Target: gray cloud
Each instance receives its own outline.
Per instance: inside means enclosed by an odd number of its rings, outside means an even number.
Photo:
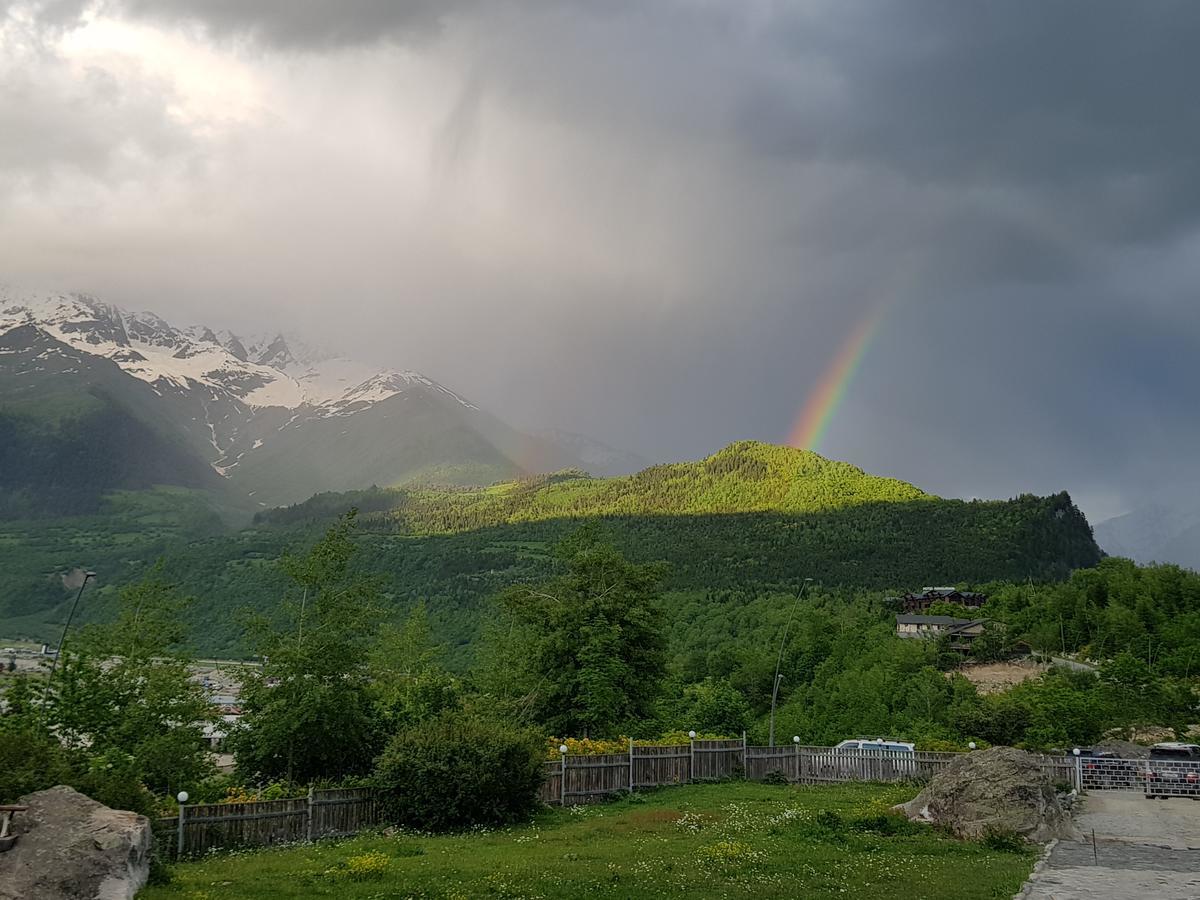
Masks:
[[[0,87],[0,181],[22,186],[0,217],[0,266],[31,277],[65,279],[125,302],[222,324],[255,326],[283,318],[385,361],[422,368],[520,424],[562,426],[662,458],[699,455],[739,436],[783,440],[811,388],[857,320],[882,305],[886,319],[821,449],[871,468],[960,496],[1069,488],[1105,510],[1190,467],[1199,442],[1190,362],[1200,348],[1200,310],[1194,300],[1200,227],[1200,122],[1190,111],[1200,8],[1190,3],[1063,2],[977,5],[944,0],[614,4],[309,2],[126,0],[92,3],[10,4],[6,40],[26,54]],[[95,62],[82,69],[62,42],[89,7],[195,45],[235,73],[210,90],[203,70]],[[81,188],[91,197],[87,221],[72,214]]]

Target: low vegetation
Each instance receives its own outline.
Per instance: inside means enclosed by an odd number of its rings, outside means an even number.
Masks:
[[[1031,851],[962,842],[887,813],[892,804],[912,798],[912,788],[863,784],[799,788],[732,782],[671,788],[602,805],[543,811],[529,824],[440,836],[404,831],[282,850],[229,854],[175,867],[171,885],[145,889],[144,900],[251,898],[258,900],[319,897],[355,898],[400,897],[427,898],[510,897],[575,898],[644,898],[671,896],[774,897],[919,897],[935,900],[1010,897],[1017,891],[1035,862]]]

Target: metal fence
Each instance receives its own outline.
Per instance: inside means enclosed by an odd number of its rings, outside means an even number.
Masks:
[[[1089,757],[1076,760],[1080,773],[1080,781],[1084,790],[1113,790],[1142,792],[1146,797],[1159,798],[1184,797],[1200,799],[1200,762],[1174,759],[1121,759],[1110,757]]]
[[[626,753],[595,755],[567,755],[545,763],[539,798],[547,805],[571,805],[594,802],[619,793],[643,788],[736,778],[758,781],[774,778],[798,784],[926,781],[964,754],[878,750],[851,750],[797,745],[770,747],[750,746],[742,740],[695,740],[686,745],[640,746],[631,741]],[[324,837],[349,835],[383,823],[382,802],[372,789],[311,790],[307,797],[242,803],[182,805],[179,816],[154,821],[157,851],[165,857],[182,858],[211,851],[317,840]],[[1123,785],[1140,791],[1149,783],[1141,760],[1088,760],[1114,764],[1103,770],[1085,770],[1079,757],[1042,756],[1041,766],[1052,781],[1084,789]],[[1200,796],[1200,784],[1194,764],[1163,763],[1155,789],[1166,795]]]

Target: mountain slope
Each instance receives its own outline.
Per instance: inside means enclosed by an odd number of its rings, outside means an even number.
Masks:
[[[446,387],[414,371],[382,370],[316,350],[283,336],[245,338],[199,326],[178,329],[152,313],[130,313],[82,294],[18,293],[0,287],[0,381],[6,389],[0,396],[0,455],[27,454],[37,428],[77,432],[79,402],[90,409],[88,430],[95,435],[110,422],[125,422],[111,437],[138,422],[149,432],[129,432],[125,446],[132,460],[121,462],[121,442],[107,440],[103,464],[92,469],[87,503],[63,505],[63,480],[45,468],[0,483],[0,490],[19,492],[23,514],[93,510],[104,491],[156,483],[200,487],[218,494],[225,505],[249,511],[300,500],[317,492],[422,479],[453,484],[481,484],[577,462],[576,457],[549,442],[517,433]],[[47,405],[26,401],[45,394],[57,398]]]
[[[1173,563],[1200,571],[1200,499],[1200,491],[1193,487],[1183,489],[1171,500],[1161,499],[1135,511],[1099,523],[1094,527],[1097,540],[1110,555],[1127,557],[1143,564],[1154,562]]]
[[[575,470],[495,485],[485,489],[447,492],[420,488],[391,491],[390,501],[372,503],[372,508],[396,525],[418,532],[453,532],[505,524],[561,518],[589,518],[624,515],[701,515],[759,512],[798,513],[840,508],[872,502],[901,502],[934,499],[909,483],[870,475],[849,464],[827,459],[809,451],[743,440],[699,461],[653,466],[631,476],[595,479]],[[265,512],[257,518],[264,522],[286,522],[307,519],[312,511],[306,503],[288,509]],[[318,498],[312,502],[324,506],[330,498]]]
[[[47,576],[86,566],[102,573],[85,617],[103,615],[118,585],[136,578],[161,554],[170,579],[198,598],[187,613],[203,652],[232,653],[245,651],[237,611],[247,606],[267,612],[288,589],[273,560],[312,543],[333,517],[353,505],[363,510],[358,566],[379,578],[398,612],[424,598],[441,639],[451,644],[460,663],[467,660],[490,597],[512,583],[544,577],[554,570],[553,545],[584,523],[594,523],[635,561],[666,560],[672,604],[741,603],[765,593],[797,591],[807,576],[829,586],[879,590],[948,583],[1060,578],[1101,558],[1086,520],[1065,494],[990,502],[941,500],[903,482],[877,477],[809,452],[742,442],[700,461],[657,466],[631,477],[597,480],[569,472],[479,489],[376,489],[318,496],[294,507],[261,512],[256,527],[203,536],[165,528],[157,509],[141,520],[127,498],[125,516],[33,527],[28,522],[0,527],[0,634],[19,625],[23,633],[49,634],[69,603],[65,592],[48,585]],[[135,521],[156,522],[141,536]]]

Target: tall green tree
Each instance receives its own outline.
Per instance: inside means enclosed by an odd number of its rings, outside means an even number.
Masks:
[[[326,533],[304,556],[285,556],[280,565],[293,584],[273,620],[259,617],[250,623],[263,665],[244,682],[241,696],[243,715],[232,740],[240,771],[248,776],[303,782],[367,773],[382,743],[369,690],[367,657],[382,615],[380,593],[375,581],[353,569],[355,514],[353,510],[330,527]]]
[[[205,730],[220,719],[202,687],[193,680],[188,666],[192,658],[183,648],[185,633],[179,621],[188,601],[156,569],[146,578],[121,590],[117,621],[87,628],[77,641],[68,643],[45,702],[51,728],[66,747],[93,759],[104,758],[104,766],[119,765],[155,792],[196,783],[213,772]]]
[[[389,734],[461,706],[463,693],[462,682],[446,670],[442,663],[442,648],[435,643],[424,602],[414,608],[402,626],[384,625],[380,630],[378,639],[368,658],[371,695],[381,725]]]
[[[483,678],[487,690],[514,712],[559,734],[603,736],[651,716],[665,669],[665,643],[661,602],[662,566],[632,564],[590,530],[580,530],[558,548],[564,572],[540,584],[516,586],[499,597],[501,617],[489,632],[490,651]]]

